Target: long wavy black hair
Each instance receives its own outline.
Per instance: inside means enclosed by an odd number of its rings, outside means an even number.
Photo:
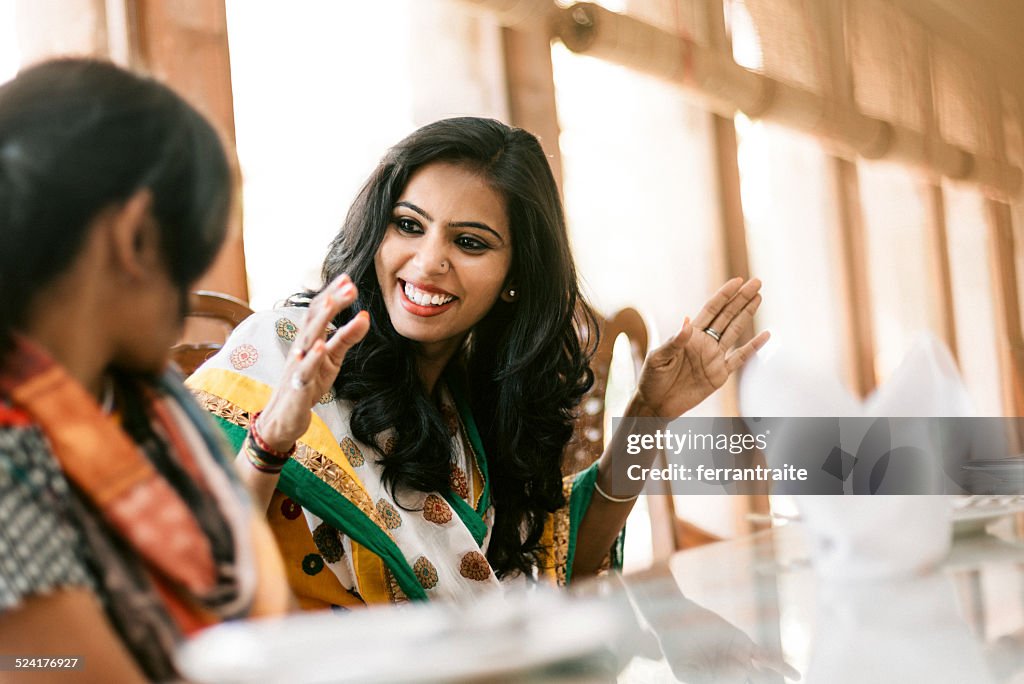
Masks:
[[[518,296],[511,304],[500,299],[469,334],[461,352],[450,362],[448,372],[458,373],[468,389],[469,399],[484,444],[496,517],[486,555],[499,576],[532,572],[538,565],[545,516],[564,504],[561,480],[562,453],[572,434],[576,407],[594,380],[589,365],[593,345],[581,343],[581,329],[596,330],[592,310],[581,294],[569,245],[563,212],[555,181],[539,142],[532,134],[488,118],[453,118],[426,125],[390,149],[360,191],[326,257],[322,274],[325,284],[347,272],[359,288],[359,301],[335,322],[340,325],[362,307],[372,315],[368,336],[348,354],[335,386],[340,397],[353,401],[352,430],[359,440],[380,445],[386,431],[393,428],[395,440],[382,459],[384,482],[398,495],[406,487],[421,491],[445,491],[450,485],[450,441],[434,397],[428,396],[418,376],[414,343],[398,334],[388,318],[373,260],[392,218],[394,206],[413,173],[434,162],[456,163],[479,173],[506,200],[513,253],[507,284],[514,284]]]
[[[84,245],[93,218],[104,208],[126,200],[139,189],[148,188],[154,195],[151,210],[159,230],[162,254],[172,280],[183,293],[211,264],[225,236],[231,197],[231,174],[218,134],[202,116],[169,88],[149,78],[132,74],[110,63],[88,59],[64,58],[28,68],[0,88],[0,356],[11,347],[13,332],[25,323],[38,291],[68,269]]]

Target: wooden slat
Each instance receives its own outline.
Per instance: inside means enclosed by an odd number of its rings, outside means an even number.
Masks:
[[[577,3],[558,12],[553,23],[557,36],[572,51],[617,63],[672,82],[699,98],[703,107],[730,117],[738,108],[752,118],[768,120],[817,136],[849,157],[883,158],[979,185],[1000,196],[1017,198],[1024,190],[1024,172],[1017,166],[1001,164],[979,150],[966,150],[940,137],[926,137],[923,133],[900,124],[865,115],[850,103],[837,107],[834,100],[789,83],[740,67],[728,56],[634,18],[619,14],[592,3]]]
[[[1015,243],[1010,206],[989,198],[986,202],[986,209],[990,239],[989,241],[996,315],[996,334],[1000,359],[1003,403],[1006,416],[1024,416],[1024,344],[1021,333],[1020,303],[1017,286],[1018,277],[1015,260]]]
[[[715,275],[716,282],[738,276],[745,278],[750,277],[749,255],[741,196],[737,138],[734,120],[715,114],[709,114],[712,119],[712,138],[714,169],[717,191],[717,202],[720,220],[718,237],[721,251],[721,271]],[[739,409],[738,377],[734,377],[721,389],[723,409],[726,415],[738,415]],[[750,340],[753,333],[752,329],[745,332],[737,344],[743,344]]]
[[[874,364],[875,354],[865,231],[860,196],[858,171],[855,163],[832,155],[828,167],[831,173],[839,235],[840,295],[844,304],[842,336],[847,373],[847,384],[858,394],[863,397],[874,388],[876,383]],[[828,59],[826,80],[830,89],[829,95],[835,111],[854,106],[853,73],[845,48],[844,2],[838,1],[811,6],[813,20],[817,23],[819,34],[826,42]]]
[[[848,386],[859,396],[866,396],[876,385],[874,364],[875,350],[863,218],[860,205],[859,180],[855,163],[834,156],[830,161],[839,227],[839,258],[841,293],[844,309],[842,337],[846,362]]]
[[[1014,229],[1010,205],[992,198],[987,198],[985,203],[989,232],[990,259],[995,303],[996,337],[1000,362],[1004,413],[1009,416],[1024,416],[1024,339],[1022,333]],[[982,128],[983,134],[988,136],[988,147],[995,151],[997,162],[1006,162],[1006,141],[998,81],[993,75],[989,75],[980,87],[984,98],[983,109],[988,115]],[[1021,435],[1013,435],[1016,440]]]
[[[952,274],[948,242],[948,229],[944,194],[939,177],[933,175],[922,182],[926,183],[927,259],[932,289],[937,295],[929,300],[931,322],[955,358],[959,358],[956,331],[955,304],[953,295]],[[932,89],[931,56],[931,37],[926,37],[926,46],[921,62],[917,67],[920,92],[920,104],[926,135],[938,135],[939,128]]]
[[[224,0],[132,0],[127,13],[136,32],[131,49],[138,51],[132,60],[177,91],[209,119],[218,130],[238,178],[230,66]],[[236,206],[232,213],[224,248],[213,266],[194,287],[226,293],[247,302],[248,294],[244,256],[240,207]]]
[[[929,272],[929,277],[932,282],[932,290],[935,294],[927,303],[931,308],[930,317],[939,336],[945,342],[954,358],[959,359],[953,290],[944,193],[940,184],[936,181],[927,183],[927,242],[926,249]]]
[[[717,280],[738,276],[745,278],[750,277],[749,255],[741,197],[737,139],[734,120],[717,114],[708,114],[712,119],[712,135],[713,157],[719,215],[719,242],[722,258]],[[733,510],[735,530],[750,534],[754,530],[748,514],[767,514],[770,510],[770,503],[767,495],[751,495],[737,498]],[[720,391],[723,415],[739,415],[739,374],[732,377]],[[736,343],[743,344],[750,340],[754,331],[754,325]]]
[[[715,172],[720,223],[720,243],[724,250],[724,268],[727,276],[750,277],[750,262],[742,200],[735,117],[711,113]],[[768,644],[776,650],[781,650],[781,633],[772,615],[777,614],[778,608],[776,601],[778,591],[773,578],[763,577],[760,595],[768,597],[768,601],[758,607],[758,642]],[[753,515],[770,515],[771,507],[767,486],[760,493],[733,498],[734,529],[741,534],[754,532]],[[725,23],[723,0],[706,0],[706,27],[710,48],[725,59],[731,59],[732,47]],[[723,404],[728,414],[739,415],[739,384],[737,376],[724,389]],[[756,323],[737,343],[744,343],[750,339],[756,328]]]
[[[720,271],[714,274],[717,280],[738,276],[750,278],[749,249],[746,236],[746,226],[742,203],[737,138],[734,117],[710,112],[715,185],[717,192],[716,202],[719,216],[718,246],[721,251]],[[711,49],[724,56],[731,55],[731,45],[725,24],[722,0],[708,0],[705,17],[707,33]],[[740,534],[754,532],[750,514],[766,514],[771,510],[768,495],[734,496],[733,527]],[[739,377],[735,376],[720,390],[724,415],[739,415]],[[744,344],[753,336],[753,329],[744,334],[736,344]]]
[[[502,28],[510,124],[529,131],[538,137],[547,156],[555,179],[560,189],[562,185],[562,170],[559,146],[559,130],[552,68],[550,30],[542,17],[535,17],[532,21],[521,22],[513,28]]]

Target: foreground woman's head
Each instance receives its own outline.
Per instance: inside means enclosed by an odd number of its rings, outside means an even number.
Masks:
[[[223,240],[230,199],[230,173],[217,134],[200,115],[167,87],[104,62],[66,58],[27,69],[0,88],[0,281],[0,353],[10,346],[13,333],[31,326],[35,316],[60,300],[91,294],[69,285],[73,283],[107,284],[110,316],[107,344],[113,362],[130,369],[155,370],[161,366],[183,318],[187,289],[211,263]],[[104,269],[103,280],[87,270]]]

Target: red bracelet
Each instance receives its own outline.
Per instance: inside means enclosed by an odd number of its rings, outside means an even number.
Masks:
[[[282,461],[286,461],[297,452],[297,443],[293,444],[290,449],[285,452],[280,452],[269,447],[265,441],[259,434],[256,426],[258,419],[262,414],[261,410],[251,418],[249,428],[249,434],[254,444],[254,446],[266,455]]]
[[[251,465],[258,471],[269,474],[279,474],[283,469],[289,459],[277,459],[261,451],[253,442],[250,435],[244,440],[242,449]]]

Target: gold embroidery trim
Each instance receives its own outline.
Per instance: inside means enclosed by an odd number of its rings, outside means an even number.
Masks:
[[[386,565],[384,566],[385,586],[390,603],[406,603],[410,601],[398,583],[392,571]]]
[[[248,429],[251,417],[249,413],[227,400],[205,391],[192,389],[192,393],[200,405],[207,411],[240,427]]]
[[[394,541],[392,534],[379,515],[366,491],[360,486],[341,468],[325,455],[300,442],[293,457],[301,465],[339,494],[347,499]],[[202,407],[209,412],[234,424],[247,429],[251,419],[250,414],[228,400],[202,390],[191,390]]]
[[[567,504],[553,513],[553,554],[557,582],[559,586],[565,586],[568,560],[568,546],[570,531],[570,503],[573,484],[572,478],[566,478],[563,482],[563,495]]]
[[[394,537],[379,515],[368,494],[337,464],[325,455],[300,442],[293,459],[297,461],[315,476],[358,507],[360,511],[371,520],[394,542]]]
[[[558,585],[565,586],[568,567],[568,545],[571,527],[570,512],[570,505],[572,493],[575,482],[575,475],[563,479],[563,493],[566,505],[552,513],[552,553],[555,567],[554,568]],[[603,574],[611,568],[612,550],[610,549],[608,554],[604,557],[596,573]]]

